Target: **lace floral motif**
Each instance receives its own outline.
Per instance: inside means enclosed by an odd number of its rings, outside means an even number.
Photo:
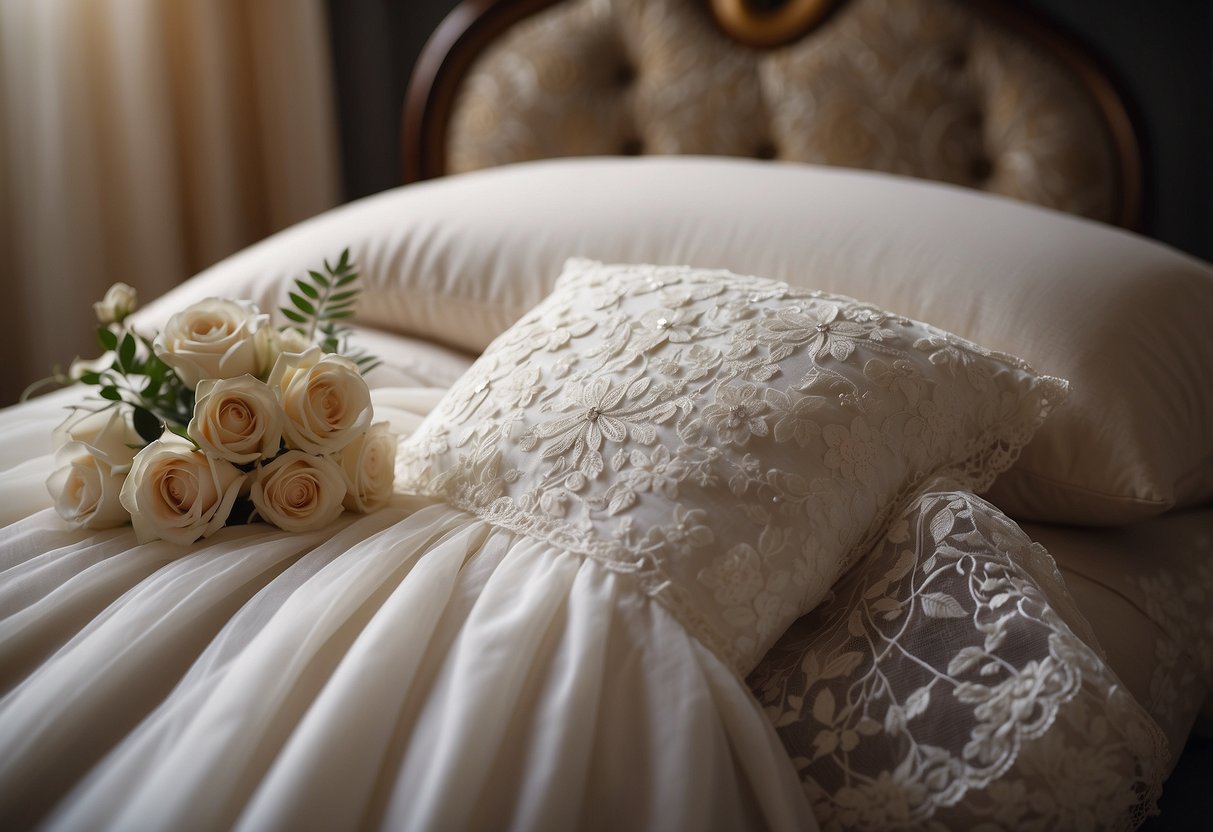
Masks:
[[[763,702],[797,767],[823,829],[1134,829],[1156,800],[1164,771],[1165,743],[1158,728],[1061,614],[1083,630],[1046,553],[988,503],[962,492],[925,493],[892,527],[867,560],[840,582],[828,602],[796,623],[750,677],[751,687]]]
[[[816,605],[842,570],[872,544],[888,514],[934,471],[951,470],[979,489],[1006,465],[1064,390],[1064,382],[1036,376],[1019,361],[987,352],[937,330],[858,302],[725,272],[571,261],[554,294],[495,342],[404,447],[405,483],[509,528],[545,539],[634,575],[644,589],[669,607],[693,633],[744,674],[796,617]]]
[[[1167,553],[1167,565],[1151,575],[1138,577],[1136,581],[1143,600],[1145,613],[1158,626],[1154,647],[1155,664],[1150,680],[1150,711],[1167,724],[1186,724],[1185,719],[1201,708],[1199,698],[1213,692],[1213,535],[1206,534],[1189,544]],[[1181,749],[1172,749],[1177,755]]]

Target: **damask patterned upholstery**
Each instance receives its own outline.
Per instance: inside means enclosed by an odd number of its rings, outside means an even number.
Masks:
[[[767,158],[865,168],[943,181],[1002,194],[1101,220],[1118,220],[1118,170],[1111,133],[1091,97],[1067,69],[963,0],[848,0],[817,30],[789,46],[770,50],[753,49],[733,41],[717,27],[703,0],[568,0],[524,19],[480,54],[455,98],[447,144],[448,174],[555,155],[702,154]]]

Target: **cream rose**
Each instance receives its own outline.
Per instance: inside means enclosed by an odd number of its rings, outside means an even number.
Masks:
[[[110,287],[101,301],[93,304],[94,311],[99,322],[104,325],[112,323],[121,323],[137,306],[137,293],[134,288],[124,283],[119,282]]]
[[[173,369],[188,387],[193,388],[203,379],[226,379],[256,373],[257,366],[254,336],[268,318],[249,302],[211,298],[197,302],[171,317],[163,330],[154,341],[155,354]]]
[[[237,378],[220,380],[207,379],[198,383],[193,417],[188,426],[188,433],[204,452],[236,464],[244,464],[275,455],[279,449],[284,419],[281,406],[273,391],[268,386],[248,374]]]
[[[150,444],[137,454],[121,491],[121,503],[130,514],[136,536],[142,544],[158,538],[185,546],[212,534],[224,525],[245,480],[245,475],[230,463],[195,450],[188,441],[167,432],[163,437]]]
[[[258,470],[251,488],[251,500],[259,516],[268,522],[286,531],[299,532],[317,529],[333,521],[340,514],[347,487],[343,472],[336,463],[325,457],[313,456],[297,449],[286,452]]]
[[[268,385],[278,393],[286,418],[284,430],[289,446],[317,455],[323,455],[339,451],[366,429],[373,414],[368,386],[353,362],[335,354],[325,354],[316,346],[301,354],[281,353],[269,377]]]
[[[258,378],[265,378],[273,368],[279,355],[283,353],[303,353],[312,345],[304,335],[296,329],[290,328],[281,331],[271,326],[264,326],[255,334],[255,343]]]
[[[117,406],[95,411],[74,407],[70,414],[51,433],[53,447],[57,449],[69,442],[73,441],[95,446],[102,442],[111,448],[122,447],[124,451],[129,451],[126,461],[127,466],[136,451],[124,447],[129,443],[143,445],[142,441],[134,430],[128,411]],[[102,439],[103,434],[112,438],[113,444]]]
[[[387,422],[374,423],[370,428],[347,445],[341,455],[341,467],[347,478],[349,489],[344,500],[344,507],[352,511],[366,513],[381,507],[390,497],[393,487],[397,437],[389,431]]]
[[[131,519],[120,501],[120,493],[135,454],[130,445],[140,442],[127,413],[116,408],[96,413],[78,411],[54,432],[53,441],[58,449],[55,456],[56,469],[46,482],[58,515],[75,528],[103,529],[124,525]]]

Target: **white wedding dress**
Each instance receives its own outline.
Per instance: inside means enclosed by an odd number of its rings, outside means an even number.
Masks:
[[[66,391],[0,412],[0,523],[0,632],[0,825],[7,829],[355,829],[815,829],[805,796],[774,730],[738,675],[620,572],[539,539],[501,528],[433,498],[397,496],[386,509],[366,516],[347,515],[321,533],[289,534],[261,525],[228,528],[188,549],[161,542],[138,545],[131,530],[69,531],[54,513],[43,483],[50,471],[50,430],[79,393]],[[376,414],[407,432],[435,402],[433,390],[376,391]]]

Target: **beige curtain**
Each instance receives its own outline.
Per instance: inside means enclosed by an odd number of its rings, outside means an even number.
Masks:
[[[331,68],[323,0],[0,0],[0,323],[5,357],[0,360],[0,404],[10,404],[28,382],[47,375],[52,365],[96,354],[91,305],[116,280],[135,285],[143,299],[153,298],[195,272],[267,234],[334,205],[339,195]]]

